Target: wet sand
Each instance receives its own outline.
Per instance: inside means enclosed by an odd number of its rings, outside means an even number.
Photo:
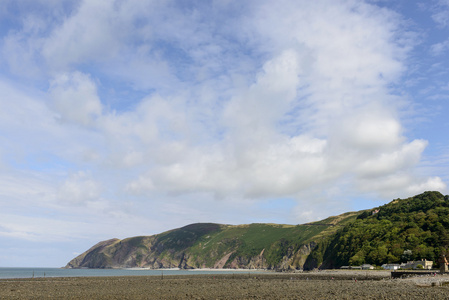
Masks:
[[[0,279],[0,299],[151,299],[427,299],[449,299],[449,276],[421,277],[393,280],[388,278],[388,272],[373,272],[325,272],[290,274],[281,273],[221,275],[223,274],[177,276],[95,277],[12,279]]]

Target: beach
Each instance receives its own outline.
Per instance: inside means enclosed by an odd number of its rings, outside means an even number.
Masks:
[[[7,279],[0,280],[0,299],[155,299],[402,299],[449,299],[449,276],[424,276],[405,279],[389,279],[388,272],[360,272],[312,272],[308,273],[224,274],[167,276],[140,276],[51,278]]]

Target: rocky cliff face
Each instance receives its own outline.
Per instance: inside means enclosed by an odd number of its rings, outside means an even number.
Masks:
[[[314,224],[292,226],[271,224],[256,224],[235,226],[205,223],[201,224],[194,224],[157,235],[136,237],[121,240],[115,239],[100,242],[68,263],[66,268],[119,268],[142,267],[155,269],[164,268],[178,268],[182,269],[205,268],[272,269],[286,270],[291,269],[302,269],[309,254],[316,244],[313,240],[314,236],[310,233],[318,233],[322,234],[327,227],[312,225]],[[311,236],[303,239],[302,235]]]
[[[302,269],[306,269],[306,270],[315,268],[315,266],[312,267],[304,266],[305,262],[312,251],[315,248],[316,244],[315,242],[311,242],[307,244],[301,245],[299,249],[295,251],[291,250],[286,253],[282,260],[277,268],[283,270],[289,270],[296,269],[298,265]]]
[[[105,257],[104,251],[112,245],[120,241],[119,239],[112,239],[104,241],[98,243],[85,252],[75,258],[69,262],[66,266],[66,268],[79,268],[83,267],[88,268],[102,268],[107,267],[107,263]]]
[[[150,242],[148,249],[154,248],[154,251],[143,251],[143,248],[134,247],[130,246],[128,241],[123,242],[117,239],[105,241],[99,243],[84,253],[70,261],[65,268],[127,268],[138,267],[154,269],[167,268],[193,269],[198,268],[211,268],[220,269],[224,268],[239,269],[270,269],[283,270],[302,269],[307,258],[313,248],[313,243],[301,246],[298,251],[287,253],[278,264],[274,265],[268,264],[264,255],[265,248],[260,254],[252,257],[238,256],[232,257],[235,251],[230,252],[222,257],[217,257],[211,261],[205,261],[198,258],[193,258],[185,251],[175,251],[171,249],[164,253],[164,247],[160,245],[155,247],[151,247],[151,241],[146,242]]]

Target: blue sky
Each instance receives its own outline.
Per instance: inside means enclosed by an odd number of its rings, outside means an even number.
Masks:
[[[196,222],[236,224],[259,222],[298,224],[317,220],[348,211],[376,207],[397,198],[409,197],[427,190],[437,190],[447,195],[449,156],[448,132],[449,98],[449,1],[149,1],[133,0],[113,1],[5,0],[0,3],[0,248],[0,266],[64,266],[68,261],[100,240],[152,234]]]

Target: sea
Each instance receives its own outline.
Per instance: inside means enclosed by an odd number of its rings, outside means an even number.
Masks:
[[[35,278],[58,277],[88,277],[111,276],[151,276],[186,275],[196,275],[219,274],[231,274],[254,273],[261,273],[267,271],[259,270],[249,270],[203,269],[188,270],[172,269],[161,269],[155,270],[135,268],[131,269],[75,269],[53,268],[22,268],[0,267],[0,279]]]

